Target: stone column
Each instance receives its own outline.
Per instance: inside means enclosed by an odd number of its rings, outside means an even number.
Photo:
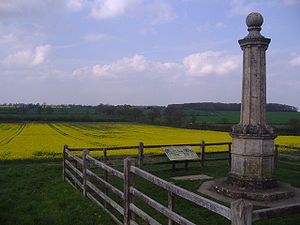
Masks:
[[[276,187],[277,183],[276,179],[273,174],[274,164],[274,140],[276,136],[272,128],[266,124],[266,60],[265,53],[271,40],[265,37],[260,34],[261,26],[263,23],[263,17],[258,13],[250,13],[245,20],[248,27],[249,34],[244,38],[238,41],[243,52],[243,77],[242,98],[240,123],[232,127],[231,135],[233,139],[232,154],[231,170],[227,177],[227,182],[232,185],[240,187],[260,189],[266,189]]]

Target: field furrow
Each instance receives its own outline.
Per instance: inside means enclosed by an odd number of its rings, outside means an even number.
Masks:
[[[21,123],[23,124],[20,124],[18,128],[12,133],[8,135],[4,138],[1,140],[0,141],[0,146],[3,146],[9,143],[16,137],[21,134],[24,129],[26,125],[27,124]]]
[[[85,143],[85,146],[96,147],[104,147],[107,145],[102,144],[100,141],[101,138],[104,138],[104,136],[93,135],[92,133],[87,133],[82,130],[82,129],[72,126],[69,125],[65,123],[58,123],[54,125],[52,123],[52,128],[53,128],[58,132],[63,135],[73,139],[82,142],[80,143]]]

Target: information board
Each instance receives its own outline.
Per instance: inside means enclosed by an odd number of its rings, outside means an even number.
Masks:
[[[199,159],[198,155],[194,152],[190,146],[173,146],[169,147],[164,147],[162,148],[165,153],[170,160],[172,161],[189,160],[194,160]]]

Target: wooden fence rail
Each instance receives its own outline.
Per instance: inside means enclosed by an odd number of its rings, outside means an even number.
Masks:
[[[253,211],[253,215],[252,213],[253,218],[252,220],[253,222],[271,218],[279,217],[287,215],[294,213],[299,213],[300,211],[300,203],[295,203],[297,204],[292,204],[281,206],[270,208],[257,210]]]
[[[230,209],[227,207],[198,195],[168,182],[149,173],[137,167],[135,167],[132,159],[125,159],[126,169],[130,171],[123,172],[133,179],[131,173],[143,178],[160,187],[170,192],[174,195],[176,195],[205,208],[206,208],[230,220],[231,216]],[[186,221],[187,220],[166,207],[161,205],[144,194],[132,186],[133,187],[129,187],[129,192],[134,196],[139,198],[175,222],[179,224],[194,224]],[[174,203],[170,204],[171,198],[169,198],[168,205],[173,205]]]
[[[87,148],[90,151],[98,151],[103,152],[103,156],[96,159],[105,162],[119,160],[123,160],[127,157],[136,158],[138,167],[142,168],[145,166],[151,166],[168,164],[172,165],[170,169],[166,169],[162,170],[164,171],[186,170],[190,168],[200,168],[205,166],[205,162],[212,161],[227,161],[227,165],[230,165],[231,161],[231,142],[213,143],[205,143],[203,140],[198,143],[180,144],[158,145],[146,145],[142,142],[135,146],[110,147],[106,148]],[[174,146],[178,147],[183,146],[199,147],[199,151],[195,153],[199,156],[199,160],[193,160],[171,161],[169,160],[157,162],[145,162],[145,159],[158,158],[167,158],[165,154],[146,154],[144,149],[150,149],[166,147],[172,147]],[[133,149],[137,150],[136,155],[123,155],[115,156],[117,155],[110,156],[107,154],[111,151],[125,150],[129,150]],[[220,145],[227,146],[226,150],[210,152],[206,151],[206,146],[222,146]],[[67,148],[68,153],[73,152],[83,151],[85,148]],[[208,158],[204,156],[208,155],[218,155],[220,154],[226,154],[226,157],[212,158]],[[195,166],[191,167],[189,166],[190,162],[199,162],[199,166],[195,167]],[[123,163],[122,165],[110,165],[114,168],[119,168],[123,167]],[[176,168],[176,164],[184,164],[184,168]]]
[[[199,206],[207,209],[231,221],[231,225],[250,225],[254,222],[271,218],[300,212],[300,203],[287,205],[265,209],[253,210],[253,206],[248,202],[242,199],[232,202],[230,208],[218,203],[186,190],[162,179],[142,169],[145,164],[143,159],[149,156],[143,153],[143,149],[149,147],[141,143],[137,146],[138,152],[136,159],[138,159],[137,167],[134,158],[128,158],[124,160],[123,173],[113,168],[102,161],[96,159],[89,155],[89,150],[85,149],[81,149],[82,153],[82,159],[71,152],[80,150],[69,149],[67,145],[63,147],[63,179],[73,186],[73,187],[82,191],[83,195],[88,198],[98,206],[105,212],[109,214],[116,224],[137,225],[136,219],[139,217],[147,223],[156,225],[160,223],[138,207],[132,199],[138,198],[168,218],[168,225],[178,224],[191,225],[194,223],[175,212],[175,195],[183,198]],[[137,189],[134,185],[136,177],[140,177],[167,191],[167,196],[168,202],[166,206],[152,199],[144,193]],[[200,146],[201,163],[206,161],[205,156],[209,152],[205,152],[205,145],[228,145],[231,149],[231,143],[214,143],[206,144],[202,142],[199,144],[193,144],[193,146]],[[119,189],[111,184],[108,175],[113,176],[120,180],[123,184],[123,190]],[[104,151],[113,150],[128,149],[128,147],[116,147],[112,148],[101,149]],[[118,197],[123,204],[117,202],[111,198],[108,192]],[[96,167],[98,172],[102,171],[105,177],[101,177],[91,169]],[[292,149],[300,149],[289,146],[283,146]],[[114,212],[110,211],[110,207],[114,208]],[[159,147],[156,145],[151,145],[151,147]],[[162,145],[165,146],[175,146],[173,145]],[[129,146],[131,150],[134,146]],[[103,188],[100,190],[99,185]],[[108,157],[105,153],[104,157]]]
[[[275,145],[275,157],[274,162],[276,168],[278,167],[278,163],[279,164],[285,165],[297,168],[300,168],[300,164],[298,163],[288,162],[277,159],[280,158],[278,157],[292,160],[300,160],[300,155],[293,155],[281,153],[279,153],[279,148],[285,149],[292,150],[300,151],[300,147],[287,146],[283,145]]]

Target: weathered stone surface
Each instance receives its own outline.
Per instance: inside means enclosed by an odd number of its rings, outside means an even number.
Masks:
[[[261,14],[254,12],[250,13],[246,18],[246,25],[249,27],[260,27],[263,23],[263,18]]]
[[[255,125],[251,124],[239,124],[232,126],[232,128],[231,137],[252,138],[269,138],[274,139],[276,136],[272,127],[268,125],[263,125],[259,124]]]
[[[252,192],[243,188],[241,188],[230,186],[226,183],[226,178],[223,178],[223,182],[231,189],[223,189],[228,193],[233,188],[237,194],[236,196],[229,197],[221,192],[217,192],[213,187],[216,183],[216,180],[207,181],[201,184],[201,185],[197,191],[206,195],[224,202],[230,203],[240,198],[238,197],[244,196],[242,197],[256,206],[271,207],[281,206],[283,205],[299,203],[300,201],[300,189],[292,186],[288,184],[280,182],[277,188],[272,189],[260,190],[252,190],[253,195],[255,196],[255,192],[269,194],[274,195],[275,192],[280,190],[281,192],[286,194],[281,195],[282,198],[274,197],[262,198],[258,198],[258,200],[252,196],[253,201],[247,197],[248,195],[239,194],[239,192],[245,193],[246,192]],[[222,180],[221,178],[221,187],[223,187]]]
[[[275,201],[277,200],[290,198],[294,196],[294,189],[288,184],[283,183],[279,182],[277,187],[276,188],[264,189],[258,189],[251,187],[246,187],[242,189],[240,187],[236,187],[231,185],[227,182],[226,178],[221,178],[213,181],[211,188],[218,193],[222,194],[230,198],[237,199],[241,198],[259,201]]]
[[[237,174],[230,172],[227,177],[227,184],[228,184],[234,187],[246,188],[250,190],[262,190],[269,189],[277,187],[277,180],[275,176],[266,177],[262,177],[256,176],[258,177],[250,176],[245,176],[247,175],[242,176],[239,174]]]
[[[274,139],[237,138],[233,138],[233,146],[231,154],[231,171],[227,176],[229,184],[242,187],[246,187],[259,189],[274,188],[277,184],[275,176],[273,175],[274,165]]]
[[[242,188],[267,189],[276,187],[277,184],[275,176],[273,175],[274,165],[274,139],[276,136],[272,127],[266,124],[266,58],[265,53],[271,40],[261,35],[260,32],[263,19],[259,13],[250,13],[246,20],[249,33],[244,39],[238,41],[243,51],[243,76],[242,99],[240,123],[232,127],[231,135],[233,138],[231,161],[231,170],[227,177],[228,184]]]
[[[263,22],[263,17],[258,13],[252,13],[247,16],[246,22],[249,33],[245,38],[239,41],[240,46],[243,51],[243,75],[242,98],[240,123],[233,126],[231,134],[233,141],[231,155],[231,170],[226,178],[217,179],[210,182],[206,182],[210,189],[200,187],[201,192],[215,197],[215,193],[222,194],[224,198],[228,197],[233,199],[242,198],[258,201],[272,201],[290,198],[294,195],[295,190],[288,185],[278,182],[273,173],[274,169],[274,140],[276,136],[272,127],[266,124],[266,58],[265,53],[271,40],[265,37],[260,34],[261,26]]]
[[[250,138],[252,139],[244,138],[233,138],[232,141],[232,149],[231,153],[234,154],[242,155],[247,156],[273,156],[274,154],[274,140],[272,139],[258,139]]]

